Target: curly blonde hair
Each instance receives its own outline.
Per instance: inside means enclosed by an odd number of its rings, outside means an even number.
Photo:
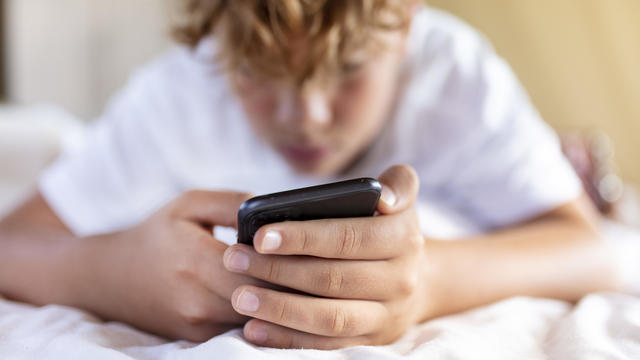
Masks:
[[[292,76],[300,82],[320,71],[335,71],[340,69],[355,50],[372,46],[372,34],[377,30],[393,30],[406,29],[410,21],[410,0],[183,0],[183,20],[173,28],[174,39],[193,47],[204,38],[213,34],[218,44],[218,58],[230,71],[243,64],[262,76],[275,77]],[[300,59],[301,54],[295,54],[295,44],[304,43],[304,58]]]

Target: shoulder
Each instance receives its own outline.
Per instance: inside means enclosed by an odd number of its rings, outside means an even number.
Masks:
[[[493,52],[490,42],[484,36],[471,26],[455,16],[444,11],[424,6],[414,15],[408,39],[408,55],[416,60],[425,61],[434,58],[447,58],[451,61],[459,62],[469,58],[477,57],[480,52]]]
[[[420,119],[414,125],[425,126],[432,131],[440,130],[460,135],[460,131],[475,134],[480,130],[491,131],[519,118],[515,113],[536,115],[527,95],[510,67],[494,50],[491,44],[483,35],[461,20],[442,11],[424,7],[416,14],[409,37],[406,59],[403,101],[410,101],[411,115]]]
[[[550,138],[550,133],[531,103],[527,94],[507,63],[496,54],[488,40],[480,33],[462,21],[445,12],[425,7],[416,14],[410,31],[403,85],[394,120],[396,142],[399,148],[405,148],[412,162],[429,173],[434,182],[440,182],[434,174],[436,167],[443,181],[459,169],[458,165],[481,159],[487,146],[506,149],[508,144],[519,143],[523,138],[538,134],[543,138]]]

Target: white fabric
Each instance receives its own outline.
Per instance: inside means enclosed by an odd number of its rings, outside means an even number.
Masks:
[[[255,347],[244,340],[240,329],[233,330],[201,344],[196,344],[183,341],[171,342],[141,332],[119,323],[103,323],[91,315],[72,308],[50,305],[41,308],[0,299],[0,358],[7,359],[254,359],[397,359],[404,358],[427,359],[529,359],[640,359],[640,298],[621,294],[603,293],[586,296],[574,307],[567,303],[548,299],[514,298],[468,312],[431,321],[413,328],[392,345],[379,347],[361,346],[331,351],[305,350],[286,350]]]
[[[390,165],[404,163],[414,166],[421,177],[420,203],[466,220],[475,231],[504,226],[532,216],[575,198],[581,186],[561,154],[553,131],[542,122],[509,67],[495,55],[489,44],[469,27],[446,14],[425,8],[414,19],[410,32],[403,78],[395,112],[369,152],[346,177],[377,176]],[[193,188],[241,190],[259,194],[333,180],[299,176],[292,172],[281,158],[251,132],[239,103],[232,94],[224,77],[211,60],[216,48],[212,39],[203,42],[195,52],[180,48],[162,57],[137,73],[129,84],[112,102],[98,123],[89,133],[84,147],[66,149],[64,156],[42,176],[39,185],[44,197],[65,223],[78,235],[112,231],[135,224],[182,191]],[[434,236],[428,222],[422,224],[426,235]]]
[[[305,350],[287,350],[257,347],[245,341],[239,328],[199,344],[182,341],[172,342],[140,331],[123,324],[111,322],[105,323],[86,313],[76,309],[55,305],[40,307],[0,299],[0,359],[68,359],[72,358],[93,359],[245,359],[397,359],[404,358],[427,359],[561,359],[640,359],[640,297],[613,293],[602,293],[587,295],[574,307],[567,303],[551,299],[513,298],[467,312],[430,321],[414,327],[390,346],[360,346],[331,351]],[[640,231],[606,222],[603,228],[615,253],[627,252],[622,259],[630,256],[637,271],[637,261],[640,257]]]

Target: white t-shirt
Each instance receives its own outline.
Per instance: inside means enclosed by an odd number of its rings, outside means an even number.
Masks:
[[[343,177],[377,176],[389,166],[402,163],[413,165],[420,177],[419,207],[424,234],[434,236],[452,236],[506,226],[534,216],[576,198],[581,190],[579,182],[561,152],[555,134],[541,119],[507,64],[496,55],[487,41],[465,24],[445,13],[425,8],[415,16],[410,30],[401,86],[396,107],[386,126],[363,159]],[[90,128],[83,144],[66,149],[60,159],[41,176],[39,188],[47,202],[67,226],[78,236],[115,231],[137,223],[182,192],[189,189],[237,190],[260,194],[337,180],[296,175],[279,155],[252,132],[245,115],[219,66],[214,63],[215,41],[209,38],[195,49],[177,48],[137,72],[128,85],[112,100],[103,116]]]

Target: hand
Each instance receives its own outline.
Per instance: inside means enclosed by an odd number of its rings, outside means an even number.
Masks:
[[[227,245],[215,239],[212,234],[213,225],[235,226],[238,207],[250,196],[245,194],[224,192],[190,191],[177,198],[146,220],[130,230],[100,238],[84,240],[96,244],[94,252],[100,260],[94,261],[102,277],[93,282],[101,286],[101,293],[94,296],[90,303],[99,305],[95,312],[110,319],[122,320],[143,329],[171,338],[202,341],[245,323],[248,318],[235,312],[230,303],[232,291],[241,285],[250,284],[265,287],[265,283],[244,275],[229,273],[222,264],[222,257]]]
[[[412,325],[422,320],[426,304],[423,276],[425,260],[424,241],[413,205],[418,191],[418,180],[414,170],[407,166],[395,166],[386,171],[379,179],[383,186],[383,195],[377,209],[381,215],[367,218],[335,219],[276,223],[260,227],[254,238],[254,248],[243,244],[232,245],[224,253],[224,264],[229,271],[247,275],[299,291],[295,293],[281,292],[254,285],[241,285],[232,293],[233,308],[239,313],[253,318],[244,327],[245,338],[259,345],[286,348],[312,348],[329,349],[362,344],[387,344],[398,338]]]

